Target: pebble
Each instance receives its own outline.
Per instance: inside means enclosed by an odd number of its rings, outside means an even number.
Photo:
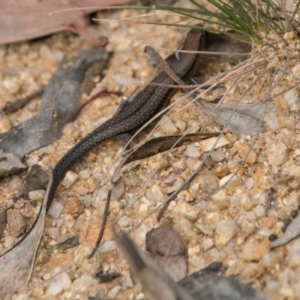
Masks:
[[[67,188],[71,187],[73,183],[77,180],[78,176],[77,173],[76,173],[72,171],[68,171],[65,176],[63,180],[62,181],[62,185],[66,188]]]
[[[201,190],[206,193],[212,194],[213,193],[219,188],[219,179],[214,173],[210,172],[203,172],[197,176],[197,182],[199,182]]]
[[[84,275],[74,281],[73,282],[71,287],[74,293],[84,293],[87,291],[93,290],[92,289],[92,287],[95,283],[96,285],[96,279],[95,279],[91,276],[86,274]],[[80,299],[79,297],[78,299]]]
[[[240,143],[238,147],[238,153],[241,159],[245,159],[246,158],[245,162],[250,164],[254,164],[257,160],[257,156],[255,152],[252,150],[250,150],[250,148],[247,144],[243,143]]]
[[[213,238],[204,237],[202,240],[203,250],[206,251],[212,248],[215,244]]]
[[[62,272],[62,273],[56,275],[51,282],[50,285],[46,291],[45,294],[47,297],[54,297],[58,295],[64,290],[70,289],[72,282],[69,276],[66,272]]]
[[[56,59],[52,52],[47,45],[43,44],[42,45],[40,48],[39,53],[42,59],[50,62],[56,62]]]
[[[178,119],[180,120],[176,120],[176,124],[175,124],[177,128],[178,128],[180,132],[184,132],[186,130],[187,126],[186,122],[183,122],[185,121]]]
[[[127,174],[122,177],[126,186],[131,187],[138,186],[140,182],[140,180],[136,173],[130,172],[132,173]]]
[[[177,133],[177,129],[173,122],[171,120],[168,116],[163,116],[160,123],[160,129],[163,133],[167,135],[171,135]]]
[[[219,249],[223,247],[236,235],[238,231],[238,227],[237,223],[233,220],[227,219],[229,220],[223,220],[217,223],[216,228],[214,239],[216,245]]]
[[[295,89],[294,87],[293,89],[289,89],[289,90],[285,92],[284,97],[284,99],[287,103],[288,104],[291,111],[298,112],[300,111],[300,98],[298,94]]]
[[[202,151],[207,152],[211,150],[213,148],[215,150],[221,147],[225,146],[229,144],[229,141],[224,137],[211,137],[213,138],[206,139],[200,142],[200,146]],[[218,139],[218,143],[217,141]]]
[[[84,203],[77,198],[75,197],[71,197],[69,198],[68,198],[64,208],[64,213],[69,214],[73,215],[71,216],[76,216],[82,214],[84,210]]]
[[[191,144],[186,147],[186,152],[187,156],[189,156],[191,158],[199,158],[201,155],[201,153],[195,145]]]
[[[213,161],[220,162],[225,159],[225,154],[221,149],[217,149],[219,150],[214,151],[211,153],[211,157]]]
[[[270,247],[269,242],[265,239],[259,242],[251,240],[248,240],[243,246],[243,248],[242,255],[245,260],[249,262],[252,261],[258,261],[269,251]]]
[[[131,224],[132,220],[132,219],[126,216],[122,216],[117,222],[117,224],[121,227],[127,227]]]
[[[116,250],[116,245],[115,241],[111,240],[110,241],[106,241],[99,247],[99,251],[102,253],[105,253]]]
[[[30,191],[28,194],[29,199],[32,200],[39,200],[43,199],[43,198],[45,194],[45,190],[37,190],[33,191]]]
[[[54,240],[57,240],[60,234],[59,229],[60,228],[54,227],[49,227],[44,230],[48,233],[49,237],[50,237]]]
[[[53,201],[48,211],[48,214],[54,218],[58,218],[62,212],[64,208],[64,206],[60,203],[56,201]]]
[[[11,236],[6,236],[4,242],[4,246],[5,248],[9,248],[13,247],[15,243],[15,239]]]
[[[221,179],[220,179],[219,183],[221,187],[222,186],[229,183],[230,185],[236,183],[234,182],[238,180],[236,179],[238,179],[236,175],[232,174],[230,174],[226,176]],[[228,185],[227,186],[228,188]]]
[[[182,214],[185,217],[191,221],[196,221],[199,215],[200,211],[200,209],[196,206],[189,205],[189,204],[183,201],[180,201],[173,210],[174,213]]]
[[[9,190],[13,193],[21,188],[22,184],[22,179],[18,176],[12,176],[11,180],[8,184]]]
[[[7,212],[7,218],[8,230],[9,234],[13,236],[14,237],[18,237],[24,232],[26,228],[26,224],[23,215],[16,209],[9,209]]]
[[[13,80],[4,80],[3,83],[4,87],[12,94],[16,94],[20,90],[20,86],[18,82]]]
[[[282,142],[274,140],[270,141],[269,141],[266,146],[266,153],[269,164],[270,164],[273,166],[279,166],[286,162],[288,162],[287,161],[289,157],[289,152],[287,146]]]
[[[159,153],[150,159],[148,163],[148,167],[153,170],[159,171],[168,166],[169,164],[169,157],[165,155],[163,154],[165,153]]]
[[[195,240],[199,237],[198,236],[193,230],[194,226],[190,221],[184,218],[182,218],[174,225],[174,229],[181,235],[186,242],[186,240],[190,241]]]
[[[116,298],[122,287],[118,285],[114,286],[107,294],[107,298],[110,299],[116,299]]]
[[[214,230],[211,228],[207,226],[201,222],[199,222],[199,221],[195,223],[195,227],[202,233],[211,237],[214,235]]]
[[[164,195],[159,185],[154,184],[149,188],[148,188],[146,192],[146,197],[147,195],[148,200],[155,202],[160,202],[164,200]]]
[[[81,196],[80,199],[83,203],[86,208],[92,207],[91,206],[93,202],[93,199],[92,195],[88,194]]]
[[[89,178],[91,175],[89,171],[87,170],[83,170],[81,171],[80,171],[78,175],[81,180],[85,180]]]

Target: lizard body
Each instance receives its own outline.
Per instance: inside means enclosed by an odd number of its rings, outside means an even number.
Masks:
[[[53,180],[47,201],[47,211],[49,208],[56,190],[61,180],[67,171],[78,159],[92,148],[106,140],[131,131],[137,129],[155,115],[163,107],[173,94],[174,89],[168,87],[152,85],[154,83],[169,85],[175,84],[175,81],[162,71],[151,81],[151,85],[146,86],[143,90],[136,95],[133,100],[124,102],[117,111],[113,117],[98,127],[85,137],[66,153],[62,159],[58,162],[53,171]],[[179,60],[174,53],[166,59],[167,62],[181,79],[191,73],[195,64],[197,57],[197,53],[181,53]],[[183,45],[182,50],[197,51],[203,46],[201,42],[202,32],[192,28],[188,33]]]

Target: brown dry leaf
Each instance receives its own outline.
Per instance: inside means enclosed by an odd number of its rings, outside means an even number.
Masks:
[[[244,135],[261,132],[264,130],[262,120],[266,107],[266,103],[250,104],[246,104],[242,103],[236,104],[220,104],[210,103],[203,100],[198,100],[198,102],[206,113],[214,119],[218,123],[224,126],[229,128],[239,139]]]
[[[34,0],[14,1],[4,0],[0,2],[0,44],[16,42],[39,37],[65,30],[71,30],[92,41],[97,44],[99,44],[99,35],[91,28],[87,27],[84,15],[100,9],[101,7],[128,3],[133,1],[131,0],[104,0],[100,1],[96,0],[56,0],[46,1]],[[61,10],[82,7],[94,7],[89,9],[73,10],[53,14],[49,15],[49,13]]]
[[[26,236],[21,239],[16,245],[0,257],[0,269],[6,272],[0,272],[0,297],[13,294],[25,288],[29,281],[32,271],[36,254],[40,241],[44,227],[44,218],[45,220],[47,198],[52,181],[52,170],[49,170],[49,181],[46,193],[45,194],[42,205],[37,218],[34,224],[28,232]]]

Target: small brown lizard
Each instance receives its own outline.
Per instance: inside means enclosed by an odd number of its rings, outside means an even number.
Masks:
[[[136,130],[149,120],[165,106],[174,92],[173,88],[167,86],[177,83],[162,70],[148,85],[131,100],[123,102],[112,118],[101,125],[85,137],[65,154],[62,159],[58,162],[53,171],[53,181],[51,185],[47,200],[47,211],[52,201],[57,188],[61,180],[69,168],[83,155],[95,146],[108,139],[128,134],[134,130]],[[181,79],[190,75],[194,69],[197,57],[197,53],[203,46],[201,42],[202,30],[191,29],[188,33],[182,47],[183,50],[195,51],[195,53],[180,53],[179,60],[174,53],[165,60]],[[89,257],[93,255],[100,242],[104,227],[103,226],[94,250]],[[104,225],[107,218],[108,211],[104,211],[103,223]],[[156,83],[167,85],[165,86],[155,86]]]

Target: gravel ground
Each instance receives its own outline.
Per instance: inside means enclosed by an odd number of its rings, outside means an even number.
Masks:
[[[289,45],[285,46],[272,35],[268,37],[275,48],[267,47],[263,49],[265,55],[270,57],[276,52],[279,56],[270,58],[267,64],[256,70],[230,92],[226,101],[231,103],[236,101],[254,79],[262,75],[243,100],[249,103],[258,103],[264,100],[270,84],[280,78],[271,95],[281,94],[269,101],[264,120],[265,132],[239,139],[227,129],[220,143],[205,162],[205,167],[188,188],[180,193],[176,201],[172,203],[159,225],[155,213],[130,233],[137,245],[144,246],[146,232],[160,225],[171,225],[180,233],[188,249],[189,273],[199,270],[214,261],[222,261],[226,269],[226,275],[233,275],[258,289],[271,299],[297,299],[300,292],[299,238],[281,247],[271,250],[268,238],[272,233],[279,234],[284,220],[291,211],[298,208],[300,197],[297,179],[300,174],[299,127],[298,116],[300,108],[299,88],[287,89],[295,83],[300,72],[299,52],[300,44],[290,33],[286,37]],[[110,140],[91,151],[68,172],[56,195],[53,205],[58,211],[50,213],[46,220],[44,232],[28,291],[10,299],[86,299],[90,296],[113,299],[143,299],[141,287],[133,284],[127,264],[116,248],[109,225],[106,229],[102,246],[91,260],[86,259],[96,240],[100,225],[110,178],[121,157],[122,143],[117,140]],[[110,222],[117,220],[118,226],[125,231],[133,228],[188,178],[201,162],[210,149],[212,141],[203,141],[185,146],[124,167],[114,191],[110,211]],[[182,41],[186,31],[149,25],[111,21],[102,23],[98,28],[99,33],[109,37],[108,49],[112,54],[104,78],[96,86],[92,94],[105,88],[128,95],[133,94],[138,86],[142,88],[153,76],[156,68],[149,65],[149,58],[143,53],[144,43],[174,50]],[[76,36],[66,33],[59,33],[45,39],[0,47],[1,92],[0,107],[4,106],[6,100],[26,95],[47,84],[58,64],[64,57],[73,56],[92,45]],[[66,126],[61,139],[28,155],[24,161],[29,167],[38,162],[43,168],[53,165],[78,141],[103,121],[110,118],[121,102],[123,97],[108,95],[89,104],[75,121]],[[175,134],[198,130],[202,125],[206,115],[199,106],[186,100],[177,106],[169,115],[162,118],[160,125],[151,136]],[[0,252],[4,253],[15,244],[37,214],[38,208],[20,198],[9,213],[8,223],[1,237]],[[0,118],[1,133],[25,121],[36,113],[40,102],[38,98],[15,113]],[[4,209],[12,204],[12,197],[21,187],[25,173],[4,178],[0,184],[1,205]],[[214,60],[202,62],[199,79],[203,81],[230,68],[230,63]],[[98,16],[107,19],[127,18],[139,14],[132,11],[112,12],[100,12]],[[64,251],[58,250],[53,246],[79,234],[79,245]],[[94,275],[101,272],[105,274],[116,272],[122,275],[108,283],[101,283]],[[179,18],[172,15],[151,16],[147,20],[177,22]],[[221,131],[222,127],[210,119],[205,126],[205,132]],[[291,58],[286,74],[274,66],[285,67],[287,52]],[[219,191],[219,188],[230,176],[232,181]],[[173,98],[173,102],[183,94],[179,92]],[[164,57],[171,52],[159,50]],[[260,52],[258,48],[253,50],[254,54]],[[84,96],[82,102],[89,98]]]

